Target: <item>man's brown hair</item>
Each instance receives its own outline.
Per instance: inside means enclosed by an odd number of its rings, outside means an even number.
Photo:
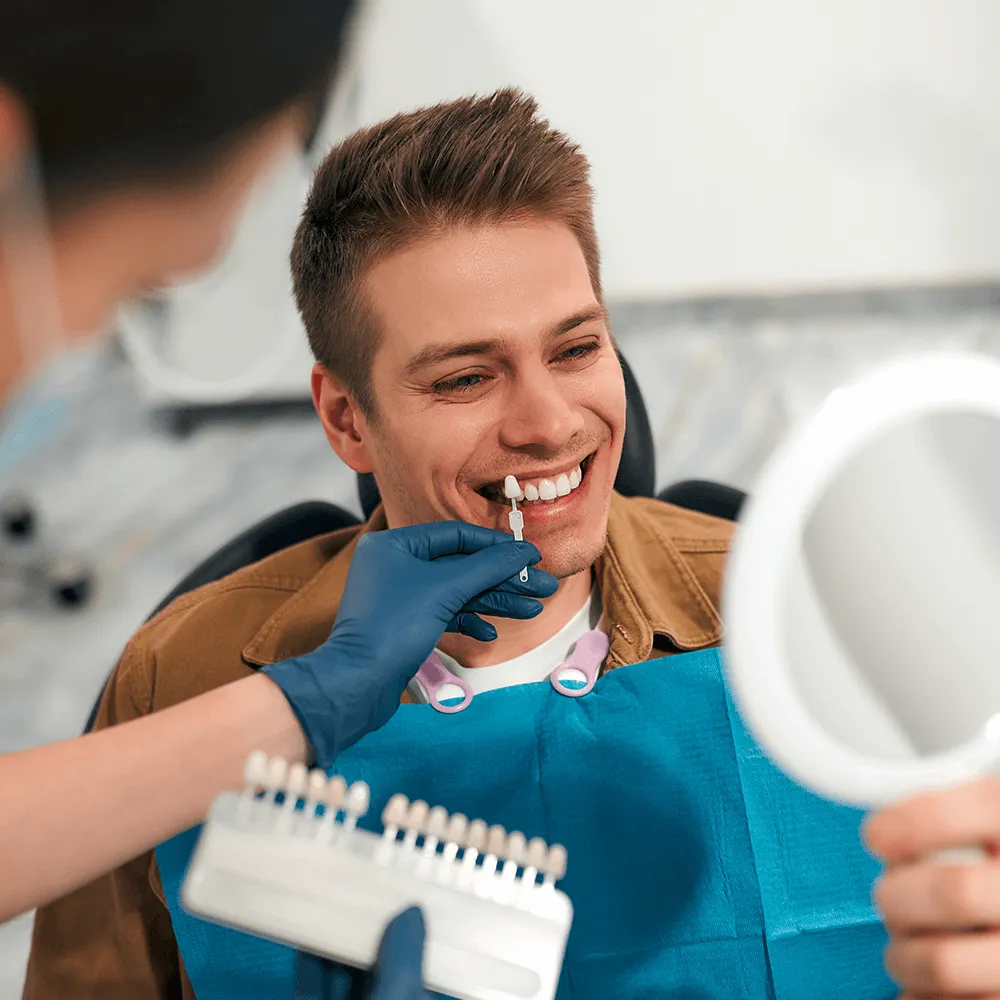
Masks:
[[[536,215],[564,223],[575,232],[585,256],[596,296],[601,297],[598,247],[593,218],[593,195],[589,180],[589,164],[577,145],[539,116],[536,100],[510,87],[484,97],[465,98],[398,115],[349,136],[329,153],[316,176],[295,237],[291,258],[295,296],[315,358],[343,381],[366,415],[376,414],[369,374],[378,343],[378,319],[362,294],[365,272],[377,260],[417,240],[439,233],[450,226],[514,221]]]

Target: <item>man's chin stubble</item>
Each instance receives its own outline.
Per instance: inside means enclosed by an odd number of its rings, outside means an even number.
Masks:
[[[544,558],[536,567],[554,576],[559,580],[568,579],[594,567],[603,554],[607,536],[594,551],[588,553],[582,552],[575,556],[562,559],[557,556],[553,558]]]

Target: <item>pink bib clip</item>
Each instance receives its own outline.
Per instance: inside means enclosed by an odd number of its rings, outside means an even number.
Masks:
[[[437,711],[447,714],[453,714],[464,710],[472,700],[474,692],[467,682],[451,673],[444,664],[436,650],[431,652],[415,676],[426,693],[429,702]],[[447,685],[456,686],[463,691],[464,696],[460,702],[447,706],[440,701],[439,693]]]
[[[578,640],[570,657],[550,675],[551,684],[556,691],[568,697],[580,697],[590,692],[594,687],[600,668],[608,653],[610,644],[608,636],[604,632],[597,630],[589,630]],[[570,670],[580,671],[586,679],[585,684],[578,688],[567,687],[563,676]]]

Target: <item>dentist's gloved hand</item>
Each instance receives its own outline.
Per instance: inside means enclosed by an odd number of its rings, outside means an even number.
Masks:
[[[529,567],[527,584],[518,580],[519,569],[536,564],[542,556],[533,544],[515,541],[506,533],[460,522],[436,522],[365,534],[359,539],[331,635],[323,645],[307,655],[283,661],[261,669],[282,689],[313,750],[315,766],[328,769],[338,754],[368,733],[384,725],[395,712],[405,688],[446,630],[461,633],[485,642],[496,638],[496,631],[480,614],[527,619],[542,612],[538,598],[552,596],[558,582],[547,573]]]
[[[391,921],[384,934],[374,969],[370,972],[360,972],[305,953],[299,955],[294,1000],[344,1000],[360,996],[367,1000],[430,1000],[434,995],[425,990],[422,984],[424,921],[420,908],[411,907]]]

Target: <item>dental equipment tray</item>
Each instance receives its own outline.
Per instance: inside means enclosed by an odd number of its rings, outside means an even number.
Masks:
[[[462,1000],[552,1000],[556,991],[572,916],[571,902],[554,884],[565,872],[566,850],[495,827],[394,795],[383,812],[384,834],[378,835],[356,828],[357,819],[367,811],[369,791],[362,781],[349,787],[340,779],[256,754],[248,761],[245,790],[221,795],[212,806],[192,858],[182,890],[182,905],[194,915],[360,968],[373,967],[384,929],[391,919],[412,904],[422,907],[426,924],[424,983],[429,990]]]

